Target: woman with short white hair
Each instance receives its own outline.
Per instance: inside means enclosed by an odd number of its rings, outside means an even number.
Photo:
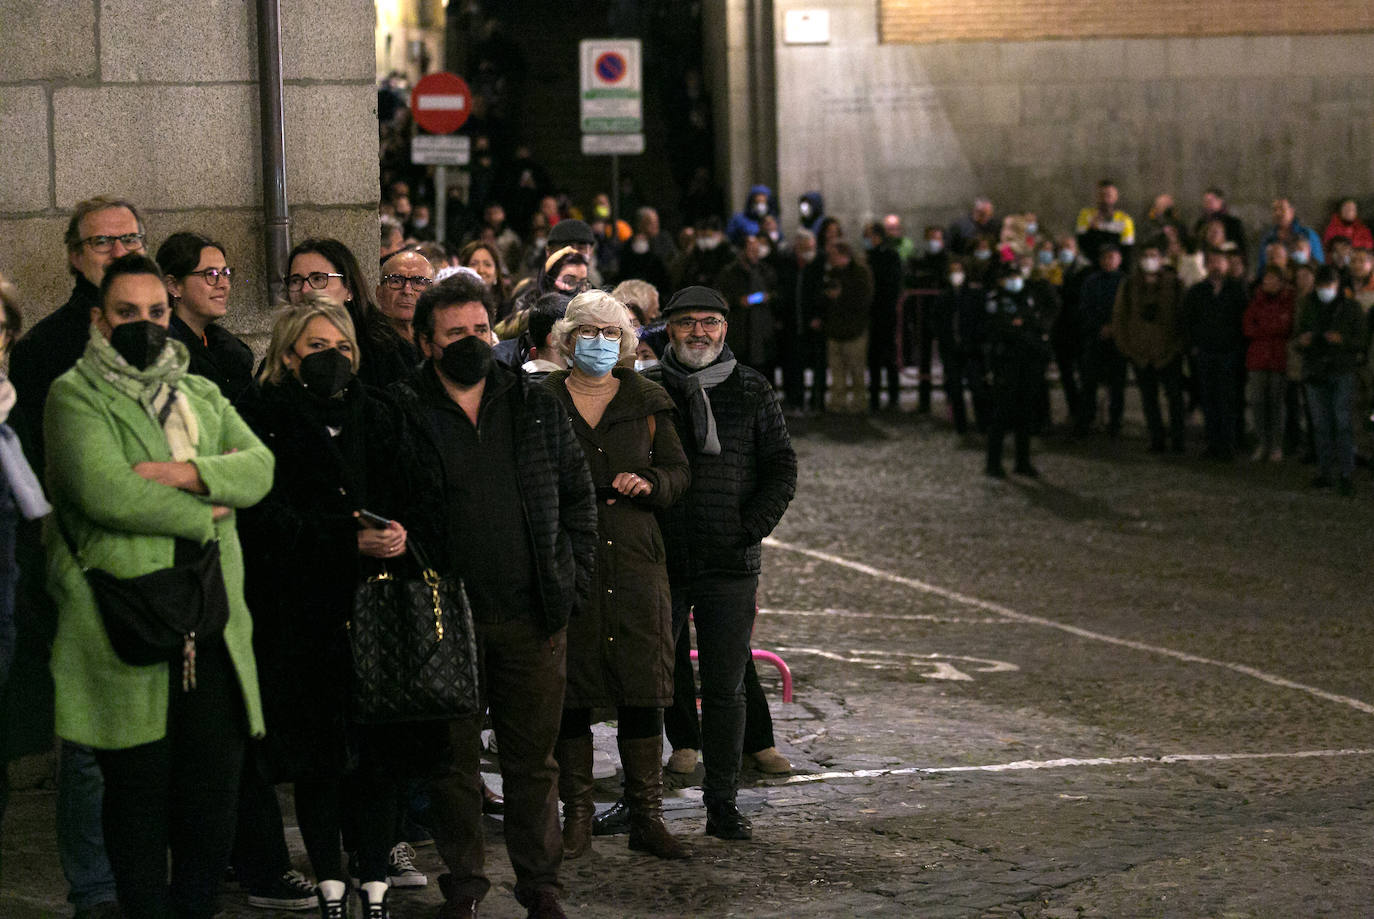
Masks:
[[[690,853],[667,831],[662,819],[662,709],[672,701],[674,650],[670,596],[663,541],[654,512],[672,505],[687,489],[691,472],[672,420],[673,403],[665,390],[623,363],[635,353],[637,338],[626,306],[609,294],[594,289],[575,296],[552,336],[573,367],[551,373],[545,383],[563,403],[586,455],[597,491],[599,541],[591,604],[581,608],[568,625],[568,677],[562,724],[555,752],[560,767],[559,790],[564,806],[564,858],[578,857],[590,848],[593,807],[591,709],[616,706],[618,717],[618,745],[625,776],[625,794],[630,812],[629,848],[665,858],[684,858]]]

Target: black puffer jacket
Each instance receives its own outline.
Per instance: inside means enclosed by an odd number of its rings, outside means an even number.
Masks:
[[[563,628],[576,606],[588,596],[596,555],[598,517],[593,486],[587,462],[564,409],[552,393],[500,364],[494,364],[485,385],[505,389],[515,420],[517,478],[523,508],[498,509],[505,513],[523,513],[530,535],[542,608],[542,629],[549,636]],[[409,380],[394,384],[389,391],[407,414],[407,425],[397,454],[415,467],[409,473],[415,480],[433,482],[429,492],[437,497],[446,494],[442,461],[429,424],[423,418],[422,407],[432,400],[449,400],[429,360]],[[437,566],[451,556],[445,532],[447,516],[440,500],[434,500],[431,515],[412,515],[410,525]],[[460,577],[463,572],[439,572]]]
[[[225,397],[239,410],[256,396],[257,386],[253,376],[254,355],[248,345],[214,322],[206,327],[203,341],[180,317],[173,315],[169,329],[171,336],[185,345],[190,353],[189,372],[205,377],[215,383]]]
[[[683,384],[669,372],[651,377],[665,385],[677,408],[678,434],[691,465],[692,482],[686,494],[677,504],[659,514],[666,545],[670,583],[683,584],[698,576],[714,574],[739,575],[759,574],[761,567],[760,541],[776,527],[796,491],[797,462],[778,398],[766,379],[754,370],[739,364],[728,378],[708,392],[721,446],[721,455],[704,455],[691,428],[691,407]],[[718,360],[733,359],[727,346]]]

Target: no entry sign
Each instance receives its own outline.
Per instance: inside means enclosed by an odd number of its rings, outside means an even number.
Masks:
[[[449,134],[458,130],[471,114],[471,93],[463,78],[445,71],[424,76],[414,87],[411,94],[411,109],[416,123],[423,129],[433,134]]]

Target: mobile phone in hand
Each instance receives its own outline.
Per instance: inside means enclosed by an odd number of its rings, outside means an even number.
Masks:
[[[358,519],[363,526],[373,529],[385,529],[391,526],[393,521],[381,516],[366,510],[362,510],[358,512]]]

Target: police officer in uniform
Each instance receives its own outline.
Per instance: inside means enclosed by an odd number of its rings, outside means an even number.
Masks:
[[[1010,428],[1015,438],[1015,474],[1036,478],[1039,474],[1030,461],[1030,437],[1041,407],[1040,393],[1050,355],[1049,331],[1054,319],[1054,305],[1037,292],[1031,290],[1014,263],[1002,267],[995,273],[996,281],[987,291],[986,314],[980,324],[985,366],[990,378],[992,408],[987,441],[986,474],[998,478],[1006,477],[1002,456],[1005,434]]]

